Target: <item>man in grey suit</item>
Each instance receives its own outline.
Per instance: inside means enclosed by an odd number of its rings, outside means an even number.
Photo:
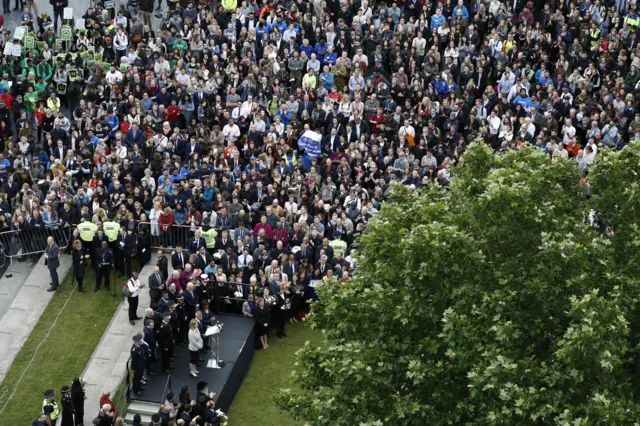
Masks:
[[[50,286],[47,291],[49,292],[56,291],[59,285],[59,280],[57,270],[60,264],[59,259],[59,249],[58,245],[54,242],[53,237],[48,237],[47,242],[47,246],[45,252],[45,265],[50,269],[51,282]]]

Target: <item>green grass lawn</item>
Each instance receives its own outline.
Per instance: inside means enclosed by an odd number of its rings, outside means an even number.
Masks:
[[[45,342],[38,351],[33,361],[19,384],[18,380],[29,364],[38,345],[45,337],[71,293],[71,274],[67,275],[56,292],[13,363],[0,387],[0,410],[5,408],[0,417],[0,425],[30,425],[41,411],[43,392],[47,389],[54,389],[58,403],[62,385],[71,385],[73,379],[80,376],[115,312],[119,304],[119,299],[114,298],[103,289],[97,293],[93,293],[95,278],[92,270],[87,273],[84,283],[85,293],[74,292]],[[8,397],[16,390],[11,400],[7,403]]]
[[[269,349],[256,351],[251,369],[235,397],[229,412],[229,424],[235,426],[299,426],[303,424],[294,420],[289,414],[278,409],[274,401],[275,394],[281,389],[291,387],[290,371],[294,368],[295,358],[295,352],[304,345],[307,340],[317,344],[321,339],[321,333],[300,323],[293,325],[287,325],[287,338],[279,339],[272,335],[269,340]]]

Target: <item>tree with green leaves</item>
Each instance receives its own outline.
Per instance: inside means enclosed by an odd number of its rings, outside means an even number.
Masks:
[[[299,419],[317,426],[415,425],[640,425],[640,407],[637,403],[636,365],[640,251],[640,191],[637,184],[640,171],[640,144],[631,145],[619,152],[604,152],[589,172],[589,188],[582,184],[579,170],[573,160],[553,160],[532,148],[496,155],[485,144],[473,144],[453,171],[449,188],[434,186],[419,191],[398,185],[359,241],[359,272],[347,285],[333,283],[318,290],[323,301],[314,304],[308,323],[323,332],[327,344],[319,347],[307,345],[300,351],[295,390],[283,390],[278,396],[278,404]],[[613,232],[588,224],[592,209]]]

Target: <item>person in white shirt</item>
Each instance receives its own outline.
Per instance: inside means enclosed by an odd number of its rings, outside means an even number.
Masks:
[[[412,45],[412,46],[416,51],[417,56],[421,57],[425,55],[426,45],[426,40],[423,36],[422,32],[418,32],[417,37],[413,40]]]
[[[110,71],[106,74],[106,79],[108,84],[111,85],[117,84],[123,80],[123,76],[121,72],[114,67],[111,67]]]
[[[567,118],[566,120],[565,118],[565,123],[562,128],[561,132],[563,136],[563,142],[566,144],[574,137],[576,133],[576,129],[575,128],[572,124],[571,119]]]
[[[124,145],[123,147],[121,140],[116,142],[116,147],[114,151],[116,155],[120,158],[124,160],[127,156],[127,149]]]
[[[128,312],[129,316],[129,321],[131,325],[135,325],[135,320],[142,319],[137,316],[137,310],[139,299],[140,290],[144,288],[144,284],[141,284],[138,278],[139,274],[137,271],[133,271],[131,278],[127,281],[126,285],[128,293],[127,295],[127,299],[129,306]]]
[[[492,111],[488,121],[490,134],[493,136],[497,136],[499,132],[501,124],[501,120],[496,114],[495,109]]]
[[[196,369],[196,365],[199,360],[199,352],[203,347],[203,340],[198,329],[198,320],[194,318],[190,321],[189,326],[188,339],[189,345],[190,359],[189,361],[190,373],[193,377],[197,377],[199,372]]]
[[[235,142],[240,136],[240,130],[238,126],[236,125],[232,119],[230,119],[227,125],[225,125],[222,131],[223,134],[228,142]]]
[[[251,115],[252,114],[253,106],[253,99],[251,95],[247,96],[247,99],[241,106],[239,114],[242,117],[247,117]]]
[[[121,26],[118,31],[114,37],[113,42],[115,53],[116,59],[116,63],[120,63],[120,59],[125,56],[126,56],[128,48],[129,43],[129,39],[126,33],[124,32]]]
[[[370,8],[367,0],[365,0],[362,2],[362,6],[361,8],[363,12],[362,14],[365,19],[365,21],[368,21],[371,17],[373,13],[372,9]]]

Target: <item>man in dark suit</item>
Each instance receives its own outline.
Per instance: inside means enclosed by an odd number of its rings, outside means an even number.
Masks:
[[[174,269],[178,269],[182,271],[184,270],[186,264],[189,263],[189,257],[188,253],[183,249],[181,245],[177,245],[174,253],[173,253],[171,262]]]
[[[198,301],[195,290],[195,287],[193,283],[188,283],[186,290],[183,293],[185,309],[185,313],[187,318],[187,322],[191,322],[191,319],[195,318],[196,309],[198,304]]]
[[[154,272],[149,276],[149,280],[150,306],[154,308],[157,306],[161,297],[161,292],[164,288],[164,280],[159,267],[157,264],[154,268]]]
[[[168,260],[164,253],[162,249],[158,249],[158,257],[157,261],[156,266],[158,266],[163,279],[165,282],[168,278]]]
[[[216,241],[215,250],[222,250],[226,251],[228,247],[233,247],[234,245],[233,240],[229,237],[228,232],[225,228],[221,233],[220,237],[216,238]]]
[[[187,245],[187,250],[191,253],[198,253],[201,247],[206,247],[206,242],[204,238],[199,235],[201,235],[199,231],[196,231],[196,232],[193,238],[189,239],[189,241]]]
[[[108,245],[108,241],[102,239],[101,243],[101,247],[96,249],[95,252],[94,257],[97,268],[96,269],[96,284],[94,288],[94,292],[98,291],[104,279],[105,290],[110,291],[110,278],[111,268],[113,264],[113,254]]]
[[[327,261],[328,260],[326,255],[322,255],[319,262],[316,265],[314,269],[319,270],[321,274],[322,278],[323,277],[327,274],[327,270],[331,267],[330,266]]]
[[[57,290],[59,284],[59,280],[57,270],[60,264],[59,259],[59,247],[54,241],[53,237],[47,237],[47,246],[45,252],[45,263],[48,268],[50,272],[51,280],[50,287],[46,290],[50,292]]]
[[[293,276],[294,275],[299,272],[300,268],[299,266],[299,262],[295,261],[295,255],[293,254],[289,254],[288,258],[288,262],[284,265],[283,270],[283,271],[287,276],[289,279],[289,281],[291,281]]]
[[[120,275],[125,276],[125,266],[126,268],[126,276],[131,276],[132,270],[132,266],[131,264],[137,245],[136,237],[132,233],[128,232],[125,228],[121,228],[116,242],[121,258],[119,263]]]
[[[211,261],[213,257],[209,254],[204,246],[200,246],[196,259],[196,264],[195,262],[196,269],[200,269],[202,272]]]

